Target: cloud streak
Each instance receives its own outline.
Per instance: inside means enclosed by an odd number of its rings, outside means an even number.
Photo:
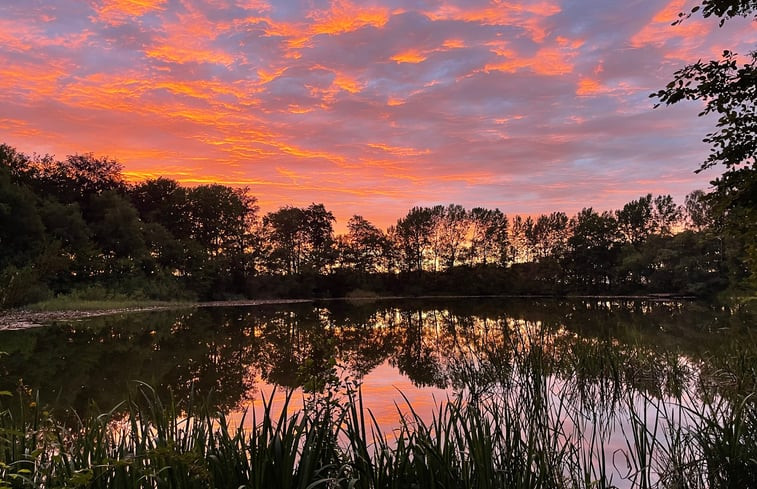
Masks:
[[[692,19],[675,28],[669,24],[688,4],[680,0],[646,2],[631,7],[627,2],[437,0],[352,2],[345,0],[270,2],[262,0],[163,0],[103,0],[79,2],[29,0],[19,7],[9,2],[0,7],[0,139],[25,151],[62,155],[90,151],[120,159],[130,179],[170,176],[190,185],[211,181],[250,186],[267,212],[285,204],[302,205],[322,201],[343,223],[356,211],[385,227],[414,205],[455,202],[468,206],[498,207],[509,213],[574,212],[585,206],[610,209],[647,192],[673,193],[680,200],[686,192],[704,186],[713,175],[692,174],[708,150],[700,141],[713,121],[696,118],[696,106],[653,111],[647,94],[663,86],[681,64],[717,55],[725,47],[745,54],[757,40],[755,22],[736,20],[719,30],[716,22]]]

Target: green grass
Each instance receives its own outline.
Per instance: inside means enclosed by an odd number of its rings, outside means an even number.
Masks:
[[[155,307],[187,305],[191,303],[161,301],[130,299],[90,300],[59,298],[52,299],[26,306],[25,309],[32,311],[86,311],[143,308]]]
[[[77,289],[65,294],[61,294],[51,298],[25,305],[25,309],[35,311],[63,311],[78,310],[85,311],[136,308],[160,306],[171,306],[191,303],[191,297],[180,297],[168,296],[172,300],[163,300],[166,295],[156,296],[151,296],[139,291],[128,293],[111,290],[101,287],[91,286],[85,288]]]
[[[178,301],[165,301],[153,300],[116,295],[110,297],[93,299],[74,296],[61,296],[24,306],[25,310],[36,311],[85,311],[142,308],[170,306],[179,306],[192,304],[190,302]]]

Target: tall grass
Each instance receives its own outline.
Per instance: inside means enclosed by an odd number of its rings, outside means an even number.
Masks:
[[[520,350],[518,361],[486,374],[487,387],[439,402],[430,419],[419,414],[407,399],[397,405],[398,425],[388,432],[364,406],[360,387],[350,383],[308,398],[302,409],[292,410],[292,391],[275,407],[273,394],[264,401],[262,411],[250,410],[242,421],[232,424],[205,399],[164,400],[147,384],[137,382],[120,407],[103,413],[93,405],[91,413],[72,423],[62,424],[27,392],[1,393],[4,407],[0,413],[0,488],[42,487],[131,488],[456,488],[709,488],[757,488],[757,395],[745,388],[728,393],[703,383],[700,394],[674,402],[620,387],[607,379],[620,379],[622,366],[613,360],[579,367],[607,373],[591,388],[586,377],[570,383],[553,375],[549,352],[534,346]],[[620,446],[613,445],[618,432],[625,438]],[[592,404],[587,397],[613,399]],[[741,362],[748,374],[754,366]]]

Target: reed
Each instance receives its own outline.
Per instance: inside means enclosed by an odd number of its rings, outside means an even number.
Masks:
[[[4,407],[0,413],[0,488],[40,487],[135,488],[393,488],[692,488],[757,487],[757,400],[753,391],[726,395],[715,390],[675,403],[610,386],[608,394],[624,401],[590,408],[586,400],[586,378],[576,385],[550,374],[549,357],[532,348],[524,353],[505,381],[439,402],[431,419],[422,418],[407,399],[397,405],[398,426],[388,432],[364,406],[359,385],[350,384],[309,396],[302,409],[291,409],[292,392],[275,408],[273,392],[263,403],[262,412],[249,411],[241,422],[231,425],[224,415],[215,411],[208,399],[162,399],[148,384],[136,383],[118,409],[102,412],[93,406],[89,414],[66,424],[60,423],[28,393],[1,393]],[[611,434],[620,431],[625,437],[625,446],[610,450]],[[616,376],[614,363],[609,363],[611,376]]]

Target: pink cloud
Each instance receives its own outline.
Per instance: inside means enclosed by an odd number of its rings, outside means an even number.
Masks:
[[[259,0],[207,0],[203,2],[111,1],[78,4],[51,2],[42,9],[0,5],[0,140],[28,152],[51,152],[59,156],[90,151],[119,158],[131,180],[166,175],[191,185],[213,181],[252,187],[265,212],[286,204],[301,205],[322,201],[344,223],[355,211],[383,226],[393,223],[413,205],[456,202],[464,205],[498,207],[511,214],[616,207],[647,192],[682,194],[706,185],[711,176],[692,173],[708,150],[700,141],[712,122],[697,118],[695,106],[653,111],[647,94],[665,85],[682,61],[712,56],[715,49],[753,46],[757,36],[753,22],[717,29],[716,22],[693,20],[673,28],[668,24],[682,4],[662,1],[630,9],[624,4],[597,0],[581,6],[548,1],[485,1],[393,2],[389,0],[281,3]]]

